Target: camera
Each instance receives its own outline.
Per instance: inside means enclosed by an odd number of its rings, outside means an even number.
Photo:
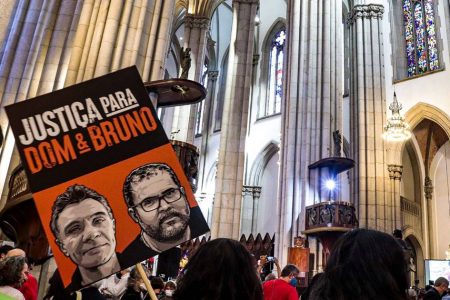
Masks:
[[[274,257],[272,256],[268,256],[267,259],[268,262],[270,262],[274,261]]]

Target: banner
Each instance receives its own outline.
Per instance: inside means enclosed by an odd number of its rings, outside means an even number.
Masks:
[[[6,107],[6,111],[11,125],[41,221],[53,252],[63,282],[68,291],[76,290],[117,272],[208,231],[208,227],[193,195],[190,185],[156,114],[136,68],[132,67]]]

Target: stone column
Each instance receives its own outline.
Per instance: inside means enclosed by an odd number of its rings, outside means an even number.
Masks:
[[[243,200],[242,210],[241,225],[241,234],[248,236],[252,233],[255,237],[257,233],[258,209],[258,201],[260,197],[261,193],[261,187],[257,186],[243,186],[242,192]]]
[[[401,207],[400,188],[400,184],[402,175],[403,167],[400,165],[389,164],[388,167],[391,191],[391,197],[390,206],[387,202],[387,208],[391,207],[391,209],[386,210],[386,229],[385,227],[386,232],[393,232],[394,229],[401,229],[402,224],[401,219]]]
[[[240,221],[245,154],[245,142],[247,130],[248,112],[250,89],[252,78],[252,70],[255,24],[254,20],[259,2],[259,0],[233,0],[233,19],[231,43],[229,53],[228,75],[227,86],[225,94],[223,118],[220,143],[213,216],[213,221],[211,233],[212,238],[225,237],[238,239],[240,231]]]
[[[386,163],[385,143],[382,137],[383,127],[386,122],[386,101],[384,83],[384,76],[383,29],[382,18],[384,10],[383,5],[373,4],[367,5],[354,5],[349,14],[351,63],[350,100],[351,114],[352,118],[350,123],[352,152],[357,166],[353,170],[351,193],[352,200],[357,208],[360,226],[385,231],[389,222],[386,212],[390,210],[389,206],[390,198],[388,170]]]
[[[141,1],[123,0],[102,1],[92,0],[80,0],[30,1],[22,0],[18,2],[11,28],[5,40],[5,51],[0,54],[0,107],[55,90],[132,65],[136,65],[144,81],[160,79],[163,77],[166,54],[170,41],[171,26],[174,13],[175,0],[145,0]],[[0,154],[0,190],[4,191],[8,168],[14,150],[14,142],[4,110],[0,110],[0,124],[6,138]]]
[[[210,25],[210,21],[209,17],[187,14],[184,19],[184,49],[189,48],[191,49],[191,67],[189,71],[188,79],[201,82],[207,44],[207,35]],[[192,144],[194,142],[196,109],[198,104],[193,105],[186,105],[175,108],[175,113],[178,117],[174,121],[172,131],[180,130],[176,137],[178,139]]]
[[[208,71],[207,94],[205,100],[202,128],[203,135],[202,136],[200,154],[200,168],[202,171],[200,181],[200,185],[199,190],[203,191],[205,177],[206,167],[206,158],[208,154],[208,144],[209,132],[211,128],[211,122],[213,115],[214,102],[216,91],[217,80],[219,73],[218,71]]]
[[[318,191],[313,189],[314,184],[319,185],[310,181],[308,166],[313,163],[323,158],[332,156],[334,152],[332,132],[338,130],[342,131],[342,115],[341,110],[342,90],[341,73],[342,53],[342,1],[335,0],[323,1],[292,0],[288,1],[287,52],[284,59],[289,63],[285,65],[286,71],[284,81],[284,99],[285,105],[282,105],[282,147],[280,173],[278,211],[279,226],[277,233],[276,254],[283,263],[287,261],[287,248],[292,245],[293,237],[300,235],[304,228],[305,206],[321,201]]]
[[[428,234],[425,234],[426,238],[429,249],[427,249],[429,254],[429,258],[437,257],[436,248],[431,245],[435,245],[434,244],[432,239],[435,233],[435,229],[433,225],[433,212],[432,214],[433,205],[432,201],[433,197],[433,193],[434,187],[431,178],[427,175],[424,182],[424,193],[426,201],[426,215],[425,213],[426,218],[425,225],[428,227],[423,230]]]

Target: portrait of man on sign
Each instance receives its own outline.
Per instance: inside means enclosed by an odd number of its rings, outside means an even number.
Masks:
[[[124,198],[127,206],[129,215],[141,228],[141,232],[125,250],[123,253],[124,257],[132,256],[133,253],[146,252],[149,257],[171,248],[181,243],[206,232],[208,230],[205,222],[197,222],[203,219],[202,214],[199,207],[190,208],[186,195],[185,187],[181,186],[180,182],[174,171],[169,165],[162,163],[151,163],[139,167],[133,170],[126,178],[123,189]]]
[[[68,187],[65,192],[59,195],[53,205],[50,226],[55,238],[56,243],[64,255],[70,258],[77,267],[72,277],[70,288],[75,289],[101,279],[121,270],[118,255],[116,251],[115,222],[111,209],[105,197],[93,190],[85,186],[76,184]]]

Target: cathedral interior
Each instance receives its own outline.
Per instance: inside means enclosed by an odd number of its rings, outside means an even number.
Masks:
[[[158,108],[158,115],[169,139],[193,145],[198,153],[195,196],[211,230],[208,236],[244,239],[269,236],[273,241],[272,253],[285,265],[296,236],[306,237],[310,257],[306,272],[313,274],[323,270],[326,226],[341,232],[356,227],[373,229],[390,233],[399,228],[412,253],[414,278],[425,284],[425,259],[444,260],[450,243],[450,100],[450,75],[445,66],[450,66],[450,0],[334,0],[318,1],[296,0],[27,0],[5,0],[0,2],[0,117],[1,135],[0,158],[0,240],[13,240],[39,261],[46,261],[37,268],[43,277],[54,265],[48,262],[48,244],[42,231],[4,107],[8,105],[70,86],[130,66],[136,66],[144,82],[181,77],[201,83],[207,90],[206,98],[198,104]],[[335,180],[332,192],[328,183],[329,178]]]

